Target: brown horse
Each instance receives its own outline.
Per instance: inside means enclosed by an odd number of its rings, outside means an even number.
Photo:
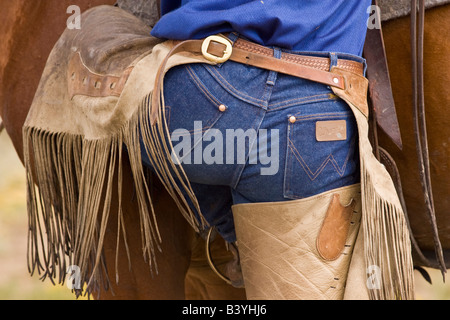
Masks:
[[[174,203],[161,186],[156,185],[155,208],[162,239],[162,252],[157,255],[159,274],[152,277],[147,263],[142,257],[140,233],[131,231],[140,229],[137,204],[133,199],[132,188],[124,187],[123,201],[130,252],[130,265],[126,255],[118,262],[119,283],[112,279],[110,290],[101,290],[100,299],[181,299],[185,298],[214,299],[245,299],[244,291],[230,287],[212,273],[206,263],[203,254],[204,243],[191,229],[182,217]],[[17,0],[2,2],[2,19],[0,23],[0,31],[5,40],[0,43],[0,115],[19,155],[23,162],[22,139],[22,128],[43,70],[48,54],[66,26],[67,9],[75,1],[35,1]],[[449,174],[448,139],[449,117],[441,116],[439,110],[449,102],[447,83],[450,77],[449,63],[446,58],[450,52],[448,41],[450,34],[450,24],[447,18],[450,13],[450,6],[444,6],[427,11],[426,32],[426,97],[428,110],[429,134],[436,206],[443,247],[450,250],[450,238],[444,233],[450,226],[450,221],[445,215],[449,208],[450,183],[446,178]],[[394,157],[400,170],[413,232],[423,250],[433,249],[432,236],[426,224],[421,202],[422,193],[416,172],[415,147],[411,132],[412,124],[410,112],[411,98],[409,40],[409,18],[403,18],[386,23],[384,30],[394,92],[404,143],[403,151],[398,150],[386,137],[380,136],[380,142]],[[104,248],[107,267],[110,275],[116,274],[115,259],[117,228],[111,227],[107,231]],[[113,4],[114,0],[79,0],[78,4],[82,10],[101,4]],[[221,262],[228,259],[221,241],[215,241],[214,245]],[[126,174],[130,167],[124,166],[124,185],[132,186],[131,174]],[[115,221],[110,221],[109,226],[118,226]],[[117,215],[111,214],[111,219]]]

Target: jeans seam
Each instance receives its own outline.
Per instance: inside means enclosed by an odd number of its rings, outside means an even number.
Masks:
[[[185,65],[185,69],[197,88],[203,93],[204,97],[212,103],[216,108],[222,104],[218,99],[209,92],[208,88],[204,85],[194,71],[189,65]],[[212,128],[214,125],[221,117],[223,113],[217,109],[217,114],[213,117],[204,125],[202,127],[201,131],[193,129],[191,130],[187,130],[188,134],[174,133],[171,134],[172,137],[183,137],[188,136],[194,134],[204,133]],[[169,110],[169,118],[170,120],[171,110]],[[167,123],[170,125],[170,122]]]
[[[238,90],[232,85],[219,73],[213,68],[209,66],[205,66],[205,67],[209,72],[214,79],[227,91],[238,98],[239,99],[245,102],[255,105],[262,108],[266,108],[265,101],[250,96]]]
[[[212,103],[218,106],[222,104],[216,97],[212,95],[208,89],[201,81],[198,76],[192,68],[188,65],[186,65],[186,69],[189,75],[196,85]]]
[[[318,113],[307,115],[299,115],[302,113],[300,112],[292,115],[296,117],[296,120],[304,121],[307,120],[316,120],[324,118],[338,118],[352,115],[353,114],[349,111],[341,111],[343,112],[323,113]]]
[[[291,190],[291,189],[290,185],[291,181],[290,179],[287,179],[289,164],[290,159],[289,154],[290,156],[289,148],[290,150],[289,145],[287,145],[285,157],[285,169],[283,177],[283,196],[287,198],[286,193],[287,193],[286,190]],[[287,137],[289,140],[291,128],[293,126],[288,125],[287,128]]]
[[[189,133],[187,134],[180,134],[182,133],[177,134],[173,132],[172,134],[171,132],[171,137],[176,138],[181,137],[185,137],[189,136],[193,134],[198,134],[202,133],[202,134],[210,130],[214,125],[220,119],[221,115],[219,113],[219,115],[211,119],[207,124],[207,125],[202,127],[201,131],[193,129],[194,130],[185,130]]]
[[[164,106],[165,110],[165,118],[167,126],[168,127],[170,127],[171,111],[171,106]]]
[[[247,165],[247,162],[249,158],[251,152],[255,142],[257,143],[258,137],[256,137],[256,138],[252,145],[250,146],[249,144],[249,149],[248,154],[245,160],[245,163],[242,165],[238,175],[237,174],[236,178],[233,178],[233,183],[231,187],[232,187],[235,191],[241,179],[241,177]],[[263,115],[261,118],[257,127],[256,132],[259,132],[259,130],[265,118],[266,111]],[[258,117],[255,117],[256,120],[255,120],[250,128],[255,128],[255,124],[257,123]]]
[[[322,102],[329,101],[338,100],[337,98],[333,97],[331,97],[331,94],[327,93],[325,94],[315,95],[306,97],[291,99],[273,104],[269,104],[269,110],[267,111],[274,111],[293,106],[298,105],[308,104],[318,102]],[[276,106],[275,108],[273,107]]]

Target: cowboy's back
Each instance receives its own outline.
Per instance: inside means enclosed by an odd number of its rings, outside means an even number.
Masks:
[[[162,18],[152,31],[154,37],[183,40],[195,38],[200,39],[212,34],[234,31],[253,41],[266,46],[275,46],[287,49],[301,51],[312,51],[337,52],[361,55],[364,43],[367,26],[368,10],[371,4],[370,0],[358,1],[334,0],[318,1],[310,0],[306,1],[290,0],[281,1],[267,0],[222,0],[218,1],[202,0],[188,0],[166,1],[162,0],[161,5]]]

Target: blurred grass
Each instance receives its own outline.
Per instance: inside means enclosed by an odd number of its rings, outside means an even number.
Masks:
[[[0,300],[75,300],[75,297],[66,286],[54,286],[47,280],[43,283],[36,274],[33,278],[28,274],[26,257],[27,223],[25,181],[25,174],[24,169],[6,133],[4,131],[0,136]],[[450,283],[444,284],[439,270],[428,270],[432,279],[433,285],[428,284],[416,270],[416,298],[420,300],[450,300]]]

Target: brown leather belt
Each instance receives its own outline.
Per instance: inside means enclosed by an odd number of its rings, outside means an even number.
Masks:
[[[222,63],[229,60],[240,63],[297,77],[317,82],[341,89],[345,89],[345,84],[344,77],[336,73],[330,72],[330,59],[321,57],[305,56],[283,52],[280,59],[274,57],[274,50],[239,38],[233,45],[226,37],[217,35],[218,36],[211,36],[203,40],[197,40],[175,41],[174,46],[163,61],[158,71],[152,98],[152,105],[151,118],[152,124],[156,123],[159,107],[161,100],[161,87],[167,62],[172,55],[183,52],[187,52],[195,54],[201,54],[208,60],[215,63]],[[338,59],[336,67],[364,76],[364,67],[362,63],[343,59]]]
[[[299,64],[313,68],[325,71],[330,71],[330,58],[321,57],[307,56],[287,53],[283,52],[281,56],[280,60],[293,63]],[[233,49],[237,48],[241,49],[245,51],[270,57],[274,57],[274,50],[246,40],[239,38],[234,44]],[[363,64],[355,61],[344,59],[338,59],[337,63],[337,67],[343,69],[362,75],[364,74],[364,68]]]

